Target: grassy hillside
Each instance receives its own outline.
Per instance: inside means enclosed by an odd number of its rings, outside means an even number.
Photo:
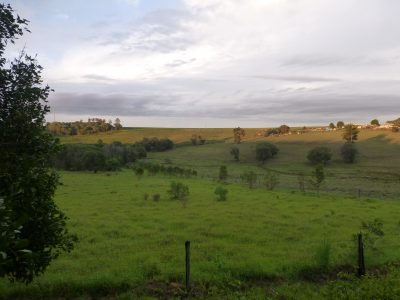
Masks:
[[[0,299],[81,298],[79,299],[104,298],[136,299],[145,295],[156,297],[180,295],[184,276],[184,241],[190,239],[192,243],[192,276],[195,292],[215,299],[243,297],[247,299],[263,298],[267,295],[273,298],[320,299],[327,295],[339,295],[332,284],[303,281],[299,271],[311,273],[318,262],[319,249],[328,243],[332,249],[329,257],[330,269],[355,263],[355,244],[352,235],[358,232],[362,221],[368,221],[378,218],[384,220],[384,238],[377,243],[378,250],[366,249],[367,268],[390,261],[400,260],[398,233],[400,229],[398,218],[399,201],[359,200],[329,196],[283,192],[270,192],[263,189],[251,189],[235,184],[225,185],[229,192],[227,202],[217,202],[213,192],[218,183],[207,180],[195,179],[181,179],[147,175],[140,179],[136,178],[130,170],[114,174],[62,173],[62,186],[58,189],[56,198],[57,202],[70,218],[69,225],[71,231],[78,234],[80,241],[72,253],[63,255],[51,265],[47,273],[29,286],[21,285],[12,285],[4,280],[0,281]],[[167,194],[170,184],[174,179],[189,185],[190,193],[187,208],[183,207],[179,201],[169,200]],[[152,194],[160,194],[161,198],[159,202],[152,201]],[[350,290],[360,284],[350,282]],[[149,200],[144,200],[144,193],[149,193]]]

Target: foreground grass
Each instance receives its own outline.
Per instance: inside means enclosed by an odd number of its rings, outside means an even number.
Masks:
[[[149,296],[161,297],[173,283],[172,294],[182,286],[184,275],[184,241],[190,239],[192,243],[192,277],[195,289],[202,295],[232,298],[242,296],[246,298],[278,297],[284,295],[298,299],[320,298],[321,293],[339,293],[332,287],[299,281],[301,270],[313,270],[317,260],[316,252],[327,241],[332,247],[330,268],[353,265],[356,260],[353,235],[359,231],[361,222],[379,218],[384,220],[385,237],[378,243],[378,251],[367,251],[366,258],[368,268],[400,260],[400,254],[397,250],[400,245],[398,213],[400,203],[395,201],[370,200],[364,199],[356,200],[330,196],[303,195],[299,193],[281,192],[271,192],[261,189],[249,189],[236,184],[227,185],[229,192],[227,202],[216,202],[214,192],[217,182],[198,179],[179,179],[160,176],[137,178],[129,170],[114,174],[62,173],[63,185],[59,188],[56,198],[57,202],[70,218],[69,229],[79,236],[80,241],[73,252],[63,255],[51,265],[47,272],[30,286],[0,282],[0,299],[83,298],[134,298]],[[178,180],[190,186],[190,196],[186,209],[178,202],[169,200],[167,196],[169,185],[172,180]],[[161,199],[158,203],[152,200],[152,194],[161,194]],[[394,272],[388,280],[398,280]],[[144,193],[149,193],[149,200],[144,200]]]

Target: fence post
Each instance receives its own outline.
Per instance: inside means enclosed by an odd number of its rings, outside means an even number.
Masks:
[[[366,270],[365,269],[364,250],[363,240],[362,235],[360,232],[358,235],[358,276],[360,277],[364,275],[365,275]]]
[[[189,291],[190,289],[190,241],[186,241],[185,244],[185,250],[186,254],[185,258],[186,266],[186,282],[185,280],[186,291]]]

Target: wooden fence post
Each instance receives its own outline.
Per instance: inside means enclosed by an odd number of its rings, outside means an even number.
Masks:
[[[186,266],[186,282],[185,280],[186,291],[189,291],[190,289],[190,241],[186,241],[185,244],[185,250],[186,254],[185,258]]]
[[[360,277],[364,275],[365,275],[366,271],[365,268],[364,249],[362,234],[360,232],[358,235],[358,276]]]

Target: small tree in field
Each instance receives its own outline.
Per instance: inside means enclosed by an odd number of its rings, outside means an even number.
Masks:
[[[307,158],[312,164],[325,164],[330,161],[332,157],[332,153],[330,149],[326,147],[316,147],[309,151]]]
[[[335,124],[331,122],[329,125],[329,128],[333,130],[334,129],[337,127],[334,125]]]
[[[343,139],[345,139],[347,143],[348,142],[352,143],[358,140],[359,129],[354,125],[352,124],[346,124],[344,128]]]
[[[342,158],[345,163],[354,163],[356,158],[358,154],[358,151],[354,143],[346,143],[342,146],[341,150],[341,154]]]
[[[239,161],[239,157],[240,151],[238,147],[234,146],[233,148],[232,146],[230,153],[234,158],[237,161]]]
[[[45,128],[45,115],[51,110],[47,104],[47,98],[51,90],[49,86],[43,86],[41,76],[42,68],[36,60],[23,52],[18,58],[9,62],[3,57],[6,45],[12,42],[23,34],[28,21],[15,15],[11,5],[0,4],[0,277],[6,276],[10,279],[30,283],[34,277],[44,272],[51,262],[63,251],[70,251],[76,238],[68,233],[66,226],[66,217],[53,200],[54,193],[59,182],[57,174],[53,171],[51,163],[55,154],[59,149],[58,142]]]
[[[239,127],[235,128],[233,130],[234,137],[234,141],[236,144],[240,144],[242,140],[242,139],[245,135],[245,133],[244,129],[243,129]]]
[[[325,177],[324,166],[321,164],[319,164],[315,169],[312,175],[312,178],[311,183],[317,191],[318,195],[319,195],[320,188],[325,179]]]
[[[338,129],[342,129],[345,125],[343,121],[338,121],[336,126]]]
[[[279,183],[279,175],[276,173],[269,171],[268,171],[266,175],[264,177],[264,184],[268,190],[273,190]]]
[[[257,143],[256,150],[256,159],[262,163],[265,163],[265,161],[275,156],[279,151],[279,150],[274,144],[266,142],[258,144]]]
[[[217,200],[220,201],[226,201],[227,199],[228,190],[223,187],[219,186],[215,189],[214,193],[217,195]]]
[[[219,173],[219,181],[224,182],[226,181],[228,176],[227,167],[225,166],[220,166]]]
[[[373,126],[380,126],[380,123],[378,119],[374,119],[372,120],[371,120],[370,124]]]
[[[248,172],[246,172],[241,175],[241,177],[242,181],[248,184],[249,188],[253,188],[255,184],[257,181],[257,174],[256,174],[252,171]]]
[[[186,207],[187,199],[188,201],[189,191],[189,187],[186,185],[182,183],[178,182],[172,182],[170,185],[170,189],[167,193],[169,194],[171,200],[177,200],[181,201],[183,206]]]
[[[280,135],[281,134],[288,134],[290,131],[290,127],[286,125],[281,125],[279,128]]]

